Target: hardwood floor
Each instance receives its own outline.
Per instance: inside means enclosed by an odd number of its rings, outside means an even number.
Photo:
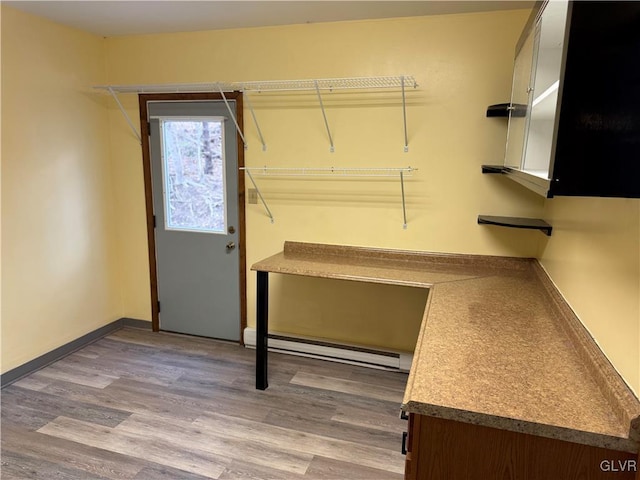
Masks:
[[[140,479],[149,480],[244,479],[281,479],[390,480],[403,478],[404,457],[400,452],[402,432],[408,426],[398,416],[407,375],[287,355],[270,353],[269,388],[265,391],[255,390],[255,352],[232,344],[212,340],[125,328],[1,390],[2,479]]]

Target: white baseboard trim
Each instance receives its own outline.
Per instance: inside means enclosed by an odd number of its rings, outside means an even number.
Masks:
[[[288,354],[322,359],[331,361],[364,366],[372,368],[405,371],[409,371],[413,357],[411,353],[377,349],[361,346],[345,344],[314,338],[274,332],[269,332],[269,351]],[[256,329],[247,327],[244,331],[244,343],[247,348],[256,348]]]

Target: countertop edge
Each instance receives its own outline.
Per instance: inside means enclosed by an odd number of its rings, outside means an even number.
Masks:
[[[318,272],[313,270],[291,269],[283,267],[275,267],[261,266],[257,263],[251,267],[251,271],[261,271],[271,273],[276,273],[292,275],[307,276],[317,278],[323,278],[339,280],[352,281],[370,283],[401,286],[428,289],[432,288],[433,284],[422,282],[406,281],[395,279],[382,279],[374,277],[360,276],[345,274],[318,274]]]
[[[602,448],[631,453],[638,453],[638,444],[630,438],[612,436],[553,425],[543,424],[522,420],[451,408],[439,405],[426,404],[410,401],[407,403],[403,403],[401,409],[408,413],[412,413],[503,430],[526,434]]]
[[[617,416],[629,427],[629,438],[636,442],[636,452],[638,451],[640,440],[640,402],[633,395],[623,379],[599,347],[594,339],[561,294],[539,261],[535,261],[534,266],[534,272],[544,288],[554,309],[557,313],[559,326],[569,337],[572,344],[598,386]]]
[[[412,361],[412,366],[418,362],[420,354],[423,352],[422,346],[425,336],[423,333],[427,326],[427,318],[434,290],[430,289],[427,298],[418,336],[416,344],[414,348],[414,355]],[[409,374],[406,385],[402,405],[414,403],[410,399],[415,380],[416,372],[414,368],[410,368]],[[404,411],[404,408],[400,409]]]
[[[428,263],[452,265],[465,265],[472,264],[479,267],[506,268],[522,270],[530,268],[530,263],[535,259],[522,257],[493,256],[489,255],[454,253],[436,252],[368,247],[286,241],[282,253],[286,255],[316,255],[336,257],[344,257],[392,260],[410,263]]]

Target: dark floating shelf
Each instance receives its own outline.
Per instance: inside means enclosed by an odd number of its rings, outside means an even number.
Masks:
[[[509,103],[503,103],[499,104],[491,105],[487,108],[486,117],[508,117],[511,111],[511,116],[518,117],[525,117],[527,112],[527,105],[519,104],[514,104],[513,106]]]
[[[531,218],[513,217],[495,216],[479,215],[477,220],[478,224],[483,224],[500,226],[512,228],[531,229],[541,230],[546,236],[551,236],[552,230],[552,226],[543,220]]]
[[[482,165],[482,173],[485,174],[500,174],[505,173],[507,172],[507,168],[502,165]]]

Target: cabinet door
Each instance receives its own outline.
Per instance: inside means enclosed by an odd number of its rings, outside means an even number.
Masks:
[[[505,166],[521,170],[523,156],[527,133],[527,126],[529,114],[529,99],[531,90],[533,57],[534,53],[535,29],[531,29],[521,44],[515,58],[511,100],[511,109],[509,114]],[[519,113],[526,109],[527,115],[523,116]]]
[[[561,104],[551,190],[551,195],[591,196],[640,198],[640,1],[572,2],[570,31],[561,96]]]
[[[558,106],[558,92],[560,81],[568,7],[568,1],[560,0],[547,3],[535,28],[533,79],[525,148],[523,159],[522,170],[527,173],[546,180],[550,180],[550,166]]]

